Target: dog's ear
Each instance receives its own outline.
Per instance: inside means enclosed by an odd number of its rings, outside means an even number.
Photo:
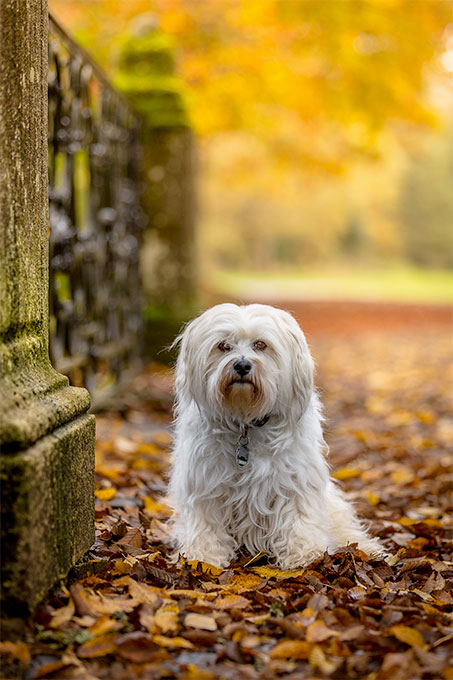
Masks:
[[[314,371],[314,364],[304,335],[299,325],[292,315],[287,312],[282,312],[282,318],[286,335],[291,362],[290,370],[291,372],[290,379],[291,391],[288,396],[291,407],[291,414],[295,419],[299,419],[306,409],[313,391],[314,381],[313,377]]]
[[[185,325],[180,333],[172,344],[171,349],[179,348],[178,356],[176,364],[175,381],[175,386],[177,401],[177,407],[183,404],[188,404],[194,397],[195,392],[197,388],[197,381],[201,381],[201,376],[197,375],[200,369],[200,364],[196,360],[195,355],[197,351],[198,345],[194,338],[197,332],[200,317],[197,317]]]

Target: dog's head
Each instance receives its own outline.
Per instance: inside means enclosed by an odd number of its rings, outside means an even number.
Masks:
[[[267,305],[255,304],[240,306],[232,304],[221,304],[209,309],[188,324],[176,342],[180,344],[176,373],[176,388],[179,407],[182,408],[193,399],[199,407],[220,418],[225,417],[247,423],[273,414],[282,416],[299,418],[305,409],[313,388],[313,364],[305,338],[295,319],[287,312]]]

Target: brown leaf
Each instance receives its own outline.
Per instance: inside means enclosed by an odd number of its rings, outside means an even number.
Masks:
[[[138,582],[131,578],[128,582],[128,587],[130,595],[132,596],[134,600],[142,604],[149,604],[157,607],[162,601],[159,590],[144,583]]]
[[[271,650],[269,655],[271,659],[288,659],[303,660],[308,659],[313,646],[312,644],[306,641],[298,640],[282,640],[275,645]]]
[[[121,539],[117,541],[117,545],[126,545],[131,546],[137,548],[142,548],[142,538],[140,530],[141,529],[131,528],[126,533]]]
[[[182,637],[174,636],[176,637],[168,637],[161,635],[155,634],[152,638],[155,643],[161,647],[169,648],[173,648],[194,649],[194,645],[188,640]]]
[[[194,644],[198,646],[211,647],[217,642],[219,636],[218,633],[213,632],[200,629],[190,629],[192,630],[187,630],[182,633],[182,636]]]
[[[147,633],[139,631],[134,631],[118,637],[116,641],[118,654],[123,658],[134,663],[140,664],[150,662],[156,658],[156,652],[160,651],[159,646],[154,643],[151,635]]]
[[[95,658],[105,656],[114,653],[116,650],[116,641],[118,638],[118,633],[108,633],[110,634],[101,635],[89,640],[80,646],[77,651],[78,656],[82,658]]]
[[[358,586],[356,587],[352,587],[347,590],[348,596],[351,600],[355,601],[363,599],[366,596],[367,592],[365,588]]]
[[[250,605],[250,601],[246,598],[238,595],[229,594],[219,598],[214,602],[214,606],[218,609],[242,609],[247,607]]]
[[[77,611],[81,616],[88,615],[96,618],[100,615],[106,613],[110,614],[119,611],[130,612],[138,604],[135,600],[123,597],[107,598],[102,598],[98,595],[88,591],[79,583],[74,583],[70,588],[71,595],[74,601]]]
[[[309,642],[320,642],[325,640],[333,636],[338,636],[340,632],[327,628],[322,621],[316,621],[309,625],[306,631],[306,640]]]
[[[75,612],[75,605],[72,597],[70,597],[67,605],[62,607],[55,612],[52,616],[51,620],[48,624],[50,628],[58,628],[71,620]]]

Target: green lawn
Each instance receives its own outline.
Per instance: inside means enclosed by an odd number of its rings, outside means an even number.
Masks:
[[[337,269],[318,271],[308,270],[290,274],[283,273],[250,274],[242,272],[218,272],[212,276],[209,282],[209,288],[219,294],[241,297],[247,299],[285,300],[308,299],[339,299],[419,303],[445,304],[453,301],[453,271],[439,271],[400,267],[391,269],[375,270],[351,270]]]

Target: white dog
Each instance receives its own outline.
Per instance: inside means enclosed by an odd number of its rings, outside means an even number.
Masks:
[[[247,305],[221,304],[210,309],[189,323],[176,341],[180,346],[176,372],[176,424],[174,458],[170,486],[170,498],[174,508],[172,531],[180,553],[190,560],[198,560],[222,567],[227,566],[243,545],[252,556],[261,551],[283,569],[305,565],[324,553],[350,543],[357,543],[363,551],[374,554],[383,552],[378,541],[369,537],[336,484],[330,479],[321,425],[321,407],[313,382],[313,363],[304,335],[294,318],[283,310],[260,304]]]

